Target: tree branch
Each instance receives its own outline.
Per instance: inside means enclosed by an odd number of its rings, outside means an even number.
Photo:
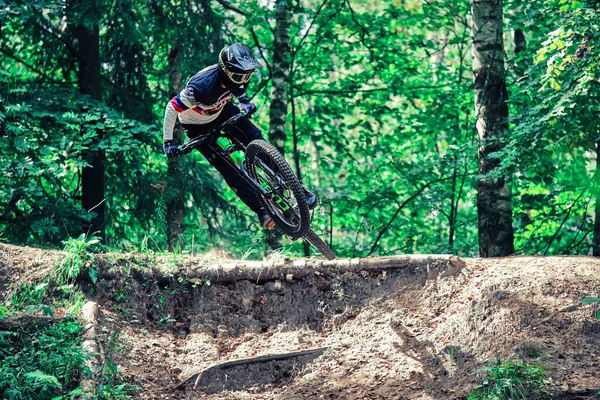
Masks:
[[[254,30],[255,29],[250,29],[254,41],[258,49],[262,59],[263,59],[267,68],[270,76],[272,73],[271,67],[268,61],[264,55],[260,46],[260,44],[257,36]]]
[[[315,13],[314,17],[297,47],[292,51],[291,52],[293,58],[299,50],[300,50],[303,45],[305,40],[310,32],[311,29],[323,8],[327,2],[329,0],[324,0],[317,10],[316,15]]]
[[[378,235],[370,251],[367,255],[368,256],[372,255],[378,244],[380,240],[385,233],[391,226],[393,222],[403,208],[411,201],[417,197],[426,189],[430,186],[435,183],[441,182],[450,179],[448,178],[439,178],[441,179],[434,180],[429,182],[423,186],[412,195],[405,200],[402,204],[400,204],[398,208],[390,220]]]
[[[361,92],[370,92],[385,91],[390,89],[388,88],[375,88],[371,89],[351,89],[329,90],[308,90],[295,94],[296,99],[298,97],[314,94],[351,94]]]
[[[262,82],[261,83],[256,91],[249,99],[251,100],[266,86],[271,79],[271,77],[270,77]]]
[[[61,81],[57,81],[53,79],[42,71],[20,58],[8,51],[4,49],[0,48],[0,53],[2,53],[18,62],[22,64],[31,70],[42,76],[46,78],[52,83],[62,83]]]
[[[368,30],[360,24],[356,18],[354,11],[350,3],[350,0],[346,0],[346,4],[347,4],[351,14],[351,18],[354,23],[359,27],[361,31],[360,34],[361,37],[360,42],[366,47],[369,52],[371,56],[371,61],[372,61],[376,58],[375,55],[374,51],[365,42],[365,36],[367,36],[368,32]]]
[[[75,58],[79,60],[80,58],[77,51],[73,45],[61,36],[56,33],[52,30],[43,26],[43,25],[36,23],[32,24],[40,30],[44,32],[48,33],[57,39],[65,45],[67,49]],[[44,17],[42,13],[37,13],[39,18],[43,21]]]
[[[578,237],[580,233],[580,232],[584,231],[584,229],[588,213],[589,206],[591,202],[591,198],[590,198],[587,203],[583,215],[582,221],[575,236],[571,242],[568,245],[562,254],[569,254],[570,251],[578,246],[585,238],[590,232],[591,231],[586,231],[586,232],[583,237],[582,240],[576,243]]]
[[[552,243],[556,238],[564,225],[570,214],[573,208],[577,203],[579,199],[583,196],[583,194],[587,192],[587,188],[580,193],[580,194],[571,205],[567,210],[567,211],[560,225],[550,240],[545,248],[543,255],[545,256],[547,253]]]
[[[216,0],[217,2],[227,9],[235,12],[246,17],[249,17],[249,14],[236,7],[231,5],[225,1],[223,0]]]

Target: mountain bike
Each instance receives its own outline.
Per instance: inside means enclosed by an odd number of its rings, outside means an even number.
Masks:
[[[335,259],[335,253],[310,227],[311,215],[307,204],[303,186],[281,154],[274,146],[263,140],[253,140],[246,146],[232,135],[227,133],[227,128],[246,115],[242,113],[238,113],[221,124],[213,128],[206,134],[191,139],[180,147],[181,154],[186,154],[205,143],[239,173],[254,189],[262,205],[266,209],[273,219],[277,228],[293,240],[302,238],[312,244],[323,256],[329,260]]]

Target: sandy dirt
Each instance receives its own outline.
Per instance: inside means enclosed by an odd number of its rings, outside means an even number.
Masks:
[[[421,284],[403,288],[401,280],[394,281],[385,273],[359,278],[373,285],[372,295],[357,300],[349,285],[359,285],[361,281],[354,276],[331,283],[322,289],[329,299],[336,299],[336,310],[321,299],[306,298],[300,307],[312,306],[321,320],[318,325],[281,323],[268,326],[231,327],[225,324],[206,329],[193,329],[194,307],[175,302],[161,320],[135,308],[136,297],[130,294],[128,302],[119,302],[101,290],[94,297],[100,303],[101,325],[106,337],[119,332],[119,346],[113,358],[128,381],[140,388],[138,399],[274,399],[289,400],[312,399],[464,399],[482,379],[477,371],[497,358],[523,360],[543,365],[548,377],[547,384],[557,392],[600,388],[600,321],[597,317],[598,305],[582,305],[579,300],[585,296],[597,296],[600,292],[600,261],[590,257],[513,257],[500,259],[465,259],[466,264],[458,275],[428,279]],[[275,384],[250,386],[242,390],[210,394],[192,390],[193,383],[184,385],[186,379],[216,363],[269,354],[277,354],[318,347],[329,348],[321,357],[294,370],[292,375]],[[15,281],[30,278],[34,269],[43,265],[39,257],[53,260],[57,254],[34,251],[28,254],[21,248],[15,253],[3,246],[0,256],[3,265],[0,283],[5,292]],[[263,286],[253,284],[252,301],[244,311],[251,318],[258,319],[256,310],[295,291],[292,283],[275,296]],[[247,296],[250,289],[236,284],[221,288],[211,287],[212,295],[234,298],[234,293],[243,289]],[[229,313],[231,306],[223,299],[222,315]],[[175,293],[172,298],[187,301],[194,298]]]

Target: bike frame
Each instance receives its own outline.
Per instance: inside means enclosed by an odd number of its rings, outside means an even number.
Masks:
[[[181,153],[187,154],[207,141],[209,147],[232,167],[237,170],[244,179],[258,192],[266,198],[274,202],[283,212],[287,212],[291,207],[284,197],[275,192],[266,181],[259,182],[249,175],[244,167],[245,159],[239,164],[234,161],[231,154],[236,151],[242,151],[245,158],[246,146],[236,138],[224,131],[224,128],[232,124],[245,115],[244,113],[238,113],[221,124],[211,129],[207,134],[194,138],[190,140],[180,147]],[[217,144],[216,140],[223,133],[233,144],[226,149]],[[265,164],[262,160],[258,159],[258,166],[265,171],[271,176],[275,176],[275,172]]]
[[[288,224],[289,222],[296,223],[302,220],[298,205],[294,206],[285,198],[289,196],[285,191],[290,190],[287,180],[283,179],[277,174],[260,158],[255,158],[252,167],[257,169],[257,180],[249,175],[245,167],[247,146],[225,131],[225,128],[247,114],[239,113],[218,126],[214,127],[206,134],[190,140],[179,148],[183,154],[187,154],[208,140],[207,145],[220,157],[232,167],[239,172],[243,179],[249,183],[259,196],[263,197],[262,201],[274,202],[273,206],[269,205],[269,213],[282,213],[283,216],[273,215],[278,225],[280,220]],[[335,254],[332,249],[317,236],[310,228],[310,220],[308,220],[309,227],[303,236],[288,235],[293,241],[301,237],[309,242],[329,260],[335,259]],[[238,163],[231,154],[239,150],[245,154],[241,160],[237,155],[233,155],[238,159]],[[230,142],[222,145],[217,142],[222,137],[227,138]],[[276,182],[272,184],[266,179],[272,179]],[[269,178],[264,178],[265,173]],[[284,191],[280,192],[283,187]]]

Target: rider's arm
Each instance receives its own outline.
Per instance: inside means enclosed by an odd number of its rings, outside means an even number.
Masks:
[[[244,111],[247,116],[250,117],[256,110],[257,109],[255,104],[250,102],[250,100],[246,94],[242,94],[244,95],[238,96],[238,100],[240,103],[240,109]]]
[[[243,94],[237,97],[238,101],[241,103],[250,103],[250,99],[248,97],[246,93]]]
[[[165,112],[163,124],[163,142],[171,141],[173,138],[173,132],[176,122],[179,113],[183,112],[195,106],[192,88],[186,88],[170,100],[165,109]]]
[[[173,106],[170,101],[167,105],[165,109],[164,119],[163,124],[163,142],[171,141],[173,138],[173,131],[176,123],[177,117],[177,112]]]

